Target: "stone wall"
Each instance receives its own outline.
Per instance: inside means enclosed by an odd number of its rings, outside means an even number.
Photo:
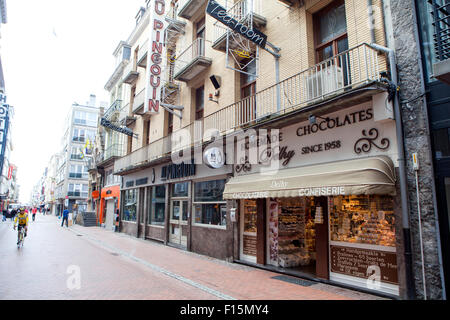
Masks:
[[[419,224],[418,219],[418,207],[416,191],[416,181],[415,172],[412,167],[412,153],[417,153],[419,157],[420,167],[418,174],[419,180],[420,198],[419,203],[421,208],[427,297],[429,299],[442,299],[442,282],[437,242],[438,240],[437,221],[433,195],[435,191],[431,148],[429,132],[429,123],[426,102],[422,95],[424,91],[422,68],[419,56],[420,50],[417,34],[417,24],[415,16],[414,0],[398,0],[390,2],[392,19],[394,43],[395,47],[399,81],[402,119],[403,123],[405,154],[407,172],[412,252],[414,284],[416,294],[418,299],[423,299],[422,262],[421,258]]]

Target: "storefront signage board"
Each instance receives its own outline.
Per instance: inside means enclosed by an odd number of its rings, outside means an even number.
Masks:
[[[147,65],[150,71],[146,73],[146,82],[145,95],[144,112],[152,114],[159,113],[160,106],[162,102],[161,97],[161,88],[164,82],[163,78],[166,66],[166,49],[164,42],[165,31],[168,25],[165,19],[165,15],[169,9],[169,1],[163,0],[154,0],[149,2],[150,17],[149,26],[149,37],[148,46]]]
[[[133,131],[130,129],[125,127],[121,127],[113,124],[111,122],[104,118],[101,118],[101,120],[100,124],[105,127],[118,132],[125,134],[125,135],[133,137],[134,135]]]
[[[206,12],[211,16],[228,27],[233,31],[241,35],[254,43],[262,48],[265,48],[267,40],[267,35],[258,30],[254,28],[250,28],[246,25],[238,21],[228,14],[226,9],[214,0],[209,0],[207,5]]]
[[[374,107],[370,101],[338,112],[322,115],[326,120],[317,118],[316,123],[312,124],[308,121],[303,122],[280,129],[278,135],[270,133],[269,137],[261,135],[256,139],[252,139],[253,143],[236,144],[236,174],[241,175],[272,170],[268,164],[278,161],[278,169],[291,168],[352,159],[371,157],[379,155],[388,155],[397,167],[397,153],[395,121],[375,122],[374,117]],[[247,163],[246,165],[238,165],[243,161],[237,157],[249,150],[253,152],[257,151],[258,159],[262,164]],[[271,149],[269,141],[278,138],[279,146]]]
[[[377,276],[375,267],[379,267],[379,278],[381,282],[397,285],[398,283],[397,261],[396,252],[388,252],[358,248],[330,245],[330,271],[336,273],[342,274],[363,279],[367,279],[371,276]]]

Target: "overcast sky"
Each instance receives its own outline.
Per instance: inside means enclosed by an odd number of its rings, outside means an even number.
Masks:
[[[12,124],[12,133],[13,151],[10,161],[18,167],[18,183],[20,187],[20,201],[28,202],[32,188],[38,181],[53,154],[59,151],[65,118],[73,101],[82,104],[87,102],[91,93],[97,95],[97,101],[109,101],[108,96],[103,87],[114,70],[114,59],[112,54],[121,39],[125,41],[135,26],[134,18],[140,6],[145,6],[145,0],[7,0],[7,23],[1,26],[0,52],[2,59],[6,88],[7,102],[15,108],[15,117]]]

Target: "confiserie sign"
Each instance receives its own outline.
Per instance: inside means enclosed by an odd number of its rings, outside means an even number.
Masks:
[[[239,34],[263,48],[265,47],[267,40],[267,36],[258,30],[247,26],[238,21],[228,14],[226,9],[219,4],[213,0],[209,0],[206,10],[206,12],[214,18],[221,22],[234,31]]]
[[[134,135],[133,131],[128,128],[124,127],[123,128],[115,125],[111,123],[111,122],[104,118],[101,118],[101,120],[100,124],[105,127],[109,128],[115,131],[125,134],[129,136],[134,136]]]

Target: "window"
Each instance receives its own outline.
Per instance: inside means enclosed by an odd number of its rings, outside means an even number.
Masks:
[[[347,27],[346,22],[345,4],[343,0],[337,1],[329,6],[322,10],[314,16],[314,28],[316,31],[316,58],[318,62],[320,62],[332,57],[348,49]]]
[[[82,179],[87,179],[88,177],[88,170],[87,166],[79,165],[71,165],[70,168],[69,174],[69,178],[79,179],[84,178]]]
[[[255,98],[256,90],[256,70],[257,66],[255,58],[252,62],[248,61],[246,67],[242,70],[248,73],[241,73],[241,99],[246,99],[241,103],[240,114],[237,118],[244,124],[256,119],[256,96]]]
[[[213,225],[225,227],[226,225],[226,203],[223,199],[223,193],[225,186],[226,180],[216,180],[212,181],[199,182],[194,184],[194,201],[193,205],[194,217],[194,223],[197,224]]]
[[[196,89],[195,94],[195,105],[196,109],[195,110],[195,120],[200,120],[203,118],[204,114],[204,86],[199,87],[201,88]]]
[[[85,142],[86,134],[86,133],[84,129],[74,128],[72,141],[77,142]]]
[[[74,120],[74,124],[83,125],[93,126],[97,126],[97,119],[98,117],[96,113],[89,112],[75,111]]]
[[[71,155],[70,156],[71,160],[82,160],[83,158],[83,156],[80,149],[78,148],[80,147],[72,147],[71,151]]]
[[[151,209],[149,213],[150,214],[149,224],[158,225],[164,225],[165,217],[165,206],[166,188],[164,185],[152,187],[151,196]]]
[[[196,31],[197,47],[196,45],[197,52],[197,56],[204,56],[205,54],[205,47],[204,43],[205,35],[205,17],[203,17],[200,21],[196,23]]]
[[[181,183],[177,183],[172,185],[172,197],[176,198],[177,197],[188,197],[188,195],[189,189],[188,191],[189,186],[189,182],[185,182]]]
[[[125,192],[124,207],[122,220],[125,221],[129,221],[136,222],[137,204],[137,189],[134,189],[130,190],[126,190]]]
[[[173,131],[173,114],[169,112],[168,113],[168,134],[171,134]]]
[[[69,184],[68,187],[68,196],[71,197],[78,197],[87,198],[88,196],[88,185],[86,184]]]
[[[395,247],[395,227],[394,204],[392,196],[366,195],[361,195],[357,196],[342,196],[330,198],[330,237],[331,241],[366,244],[390,247]]]

